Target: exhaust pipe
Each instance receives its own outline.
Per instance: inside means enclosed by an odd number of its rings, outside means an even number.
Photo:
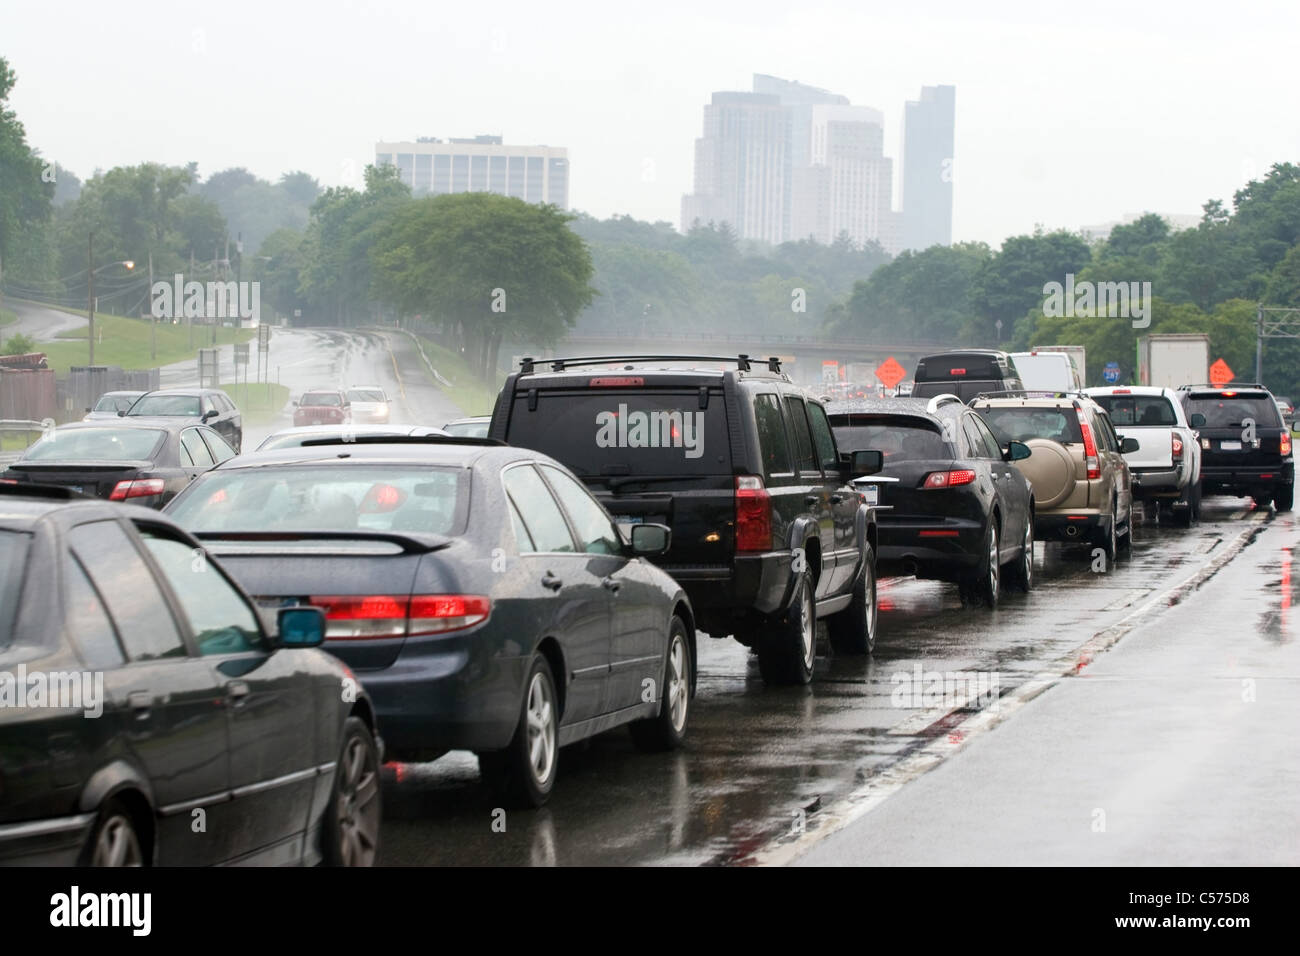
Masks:
[[[915,575],[918,569],[917,561],[911,557],[904,558],[902,565],[902,569],[904,576],[910,576]]]
[[[1066,526],[1065,533],[1067,537],[1074,538],[1079,536],[1079,526],[1071,524]]]

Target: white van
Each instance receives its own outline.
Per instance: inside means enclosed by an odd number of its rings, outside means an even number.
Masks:
[[[1082,372],[1075,367],[1069,353],[1050,351],[1038,351],[1010,353],[1025,389],[1061,392],[1075,391],[1083,388]]]

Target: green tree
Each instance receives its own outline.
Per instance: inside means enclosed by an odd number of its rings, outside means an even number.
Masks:
[[[32,235],[41,231],[49,220],[55,184],[41,177],[46,165],[26,141],[24,127],[7,103],[17,78],[5,59],[0,57],[0,262],[9,275],[32,276],[46,272],[45,263],[33,256]]]

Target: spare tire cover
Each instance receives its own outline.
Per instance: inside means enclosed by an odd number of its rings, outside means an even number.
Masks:
[[[1070,451],[1060,443],[1049,439],[1032,439],[1026,442],[1032,452],[1030,457],[1015,463],[1031,483],[1036,508],[1041,510],[1051,508],[1065,501],[1073,490],[1075,483],[1075,463]]]

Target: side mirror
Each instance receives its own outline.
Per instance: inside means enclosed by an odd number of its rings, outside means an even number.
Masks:
[[[299,402],[298,400],[294,400],[293,402],[292,400],[292,404],[295,408],[299,406]]]
[[[858,450],[848,454],[848,464],[851,477],[877,474],[883,469],[883,453],[878,450]]]
[[[90,413],[92,412],[92,408],[86,406],[85,411],[86,413]]]
[[[1138,439],[1125,437],[1121,441],[1121,452],[1127,454],[1139,450],[1140,446]]]
[[[219,417],[219,412],[214,409],[208,411],[203,413],[201,417],[201,422],[205,422],[212,418]]]
[[[632,551],[636,556],[655,557],[665,554],[669,549],[671,541],[671,529],[666,525],[650,523],[632,524],[630,538]]]
[[[1194,413],[1190,416],[1189,423],[1193,428],[1203,427],[1206,423],[1206,419],[1204,415],[1200,413]]]
[[[126,411],[124,410],[118,410],[117,412],[117,416],[120,417],[125,417],[126,415]]]
[[[1003,456],[1004,460],[1012,462],[1027,459],[1032,455],[1032,450],[1026,443],[1016,440],[1010,440]]]
[[[322,609],[315,607],[292,607],[279,609],[277,617],[280,646],[288,648],[319,647],[324,641],[325,629],[325,616]]]

